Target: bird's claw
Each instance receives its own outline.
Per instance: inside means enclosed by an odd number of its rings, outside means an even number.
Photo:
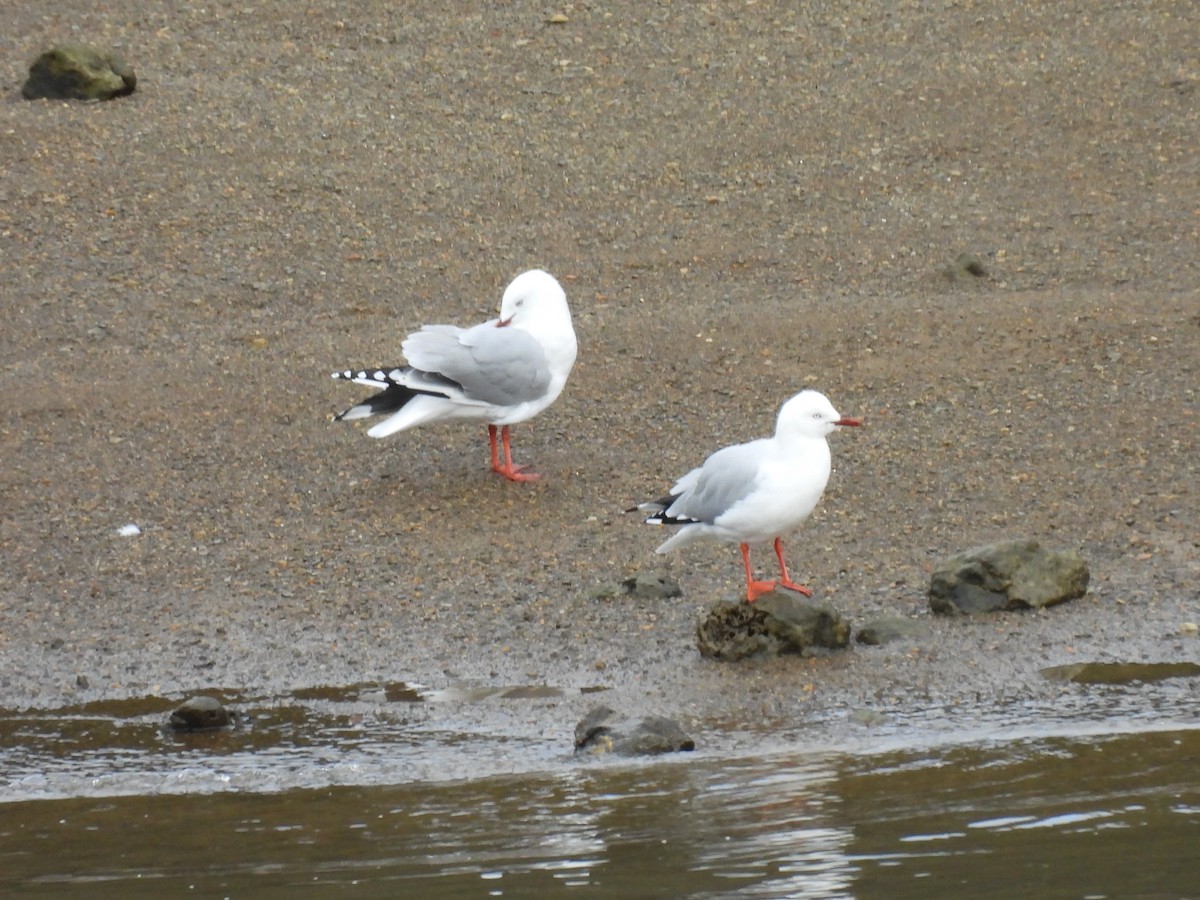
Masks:
[[[802,594],[807,597],[812,597],[812,591],[806,586],[787,580],[782,580],[778,582],[780,587],[786,588]]]
[[[774,591],[777,585],[777,581],[772,580],[768,581],[750,581],[747,587],[747,598],[746,602],[751,604],[762,595]]]
[[[511,481],[518,482],[532,482],[540,480],[542,476],[538,473],[523,471],[528,468],[526,465],[512,465],[508,466],[493,466],[492,470]]]

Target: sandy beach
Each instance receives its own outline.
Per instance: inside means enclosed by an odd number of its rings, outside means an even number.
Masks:
[[[517,717],[557,741],[603,686],[608,705],[675,715],[702,729],[804,721],[866,706],[893,715],[936,708],[951,716],[1023,701],[1052,705],[1073,689],[1041,679],[1040,667],[1090,660],[1200,661],[1200,640],[1180,629],[1200,619],[1200,206],[1200,84],[1194,11],[1164,0],[1097,11],[1091,4],[590,4],[469,3],[449,17],[438,4],[105,4],[35,2],[6,13],[0,109],[0,554],[0,704],[19,709],[228,689],[265,697],[308,686],[388,682],[557,685],[566,693],[553,703],[477,706],[470,717]],[[742,590],[737,548],[715,544],[656,558],[661,533],[626,513],[722,445],[770,433],[781,401],[814,386],[865,427],[832,437],[834,472],[822,505],[788,544],[795,574],[857,626],[885,613],[931,620],[927,638],[817,658],[722,666],[695,652],[694,625],[712,604]],[[329,421],[361,393],[328,377],[334,369],[399,363],[402,336],[424,322],[474,323],[494,314],[508,279],[534,265],[557,275],[571,302],[581,354],[562,398],[541,417],[513,428],[516,456],[546,476],[538,484],[510,484],[488,472],[483,427],[441,425],[374,442],[359,426]],[[1082,553],[1093,573],[1087,597],[1041,613],[933,621],[924,592],[938,559],[974,545],[1018,536]],[[137,93],[103,105],[21,100],[19,87],[34,56],[67,39],[118,47],[138,73]],[[685,595],[669,601],[603,597],[598,589],[644,571],[678,578]],[[986,271],[979,277],[953,269],[959,253],[975,254]]]

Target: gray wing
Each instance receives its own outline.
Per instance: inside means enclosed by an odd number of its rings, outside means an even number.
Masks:
[[[401,347],[411,367],[460,384],[466,399],[498,406],[510,406],[540,398],[544,395],[551,381],[551,374],[544,350],[535,338],[521,328],[496,326],[494,319],[466,330],[450,325],[426,326],[409,336]]]
[[[757,482],[766,443],[765,439],[727,447],[712,454],[699,469],[686,474],[675,487],[685,489],[665,514],[674,518],[684,518],[709,524],[753,492]]]

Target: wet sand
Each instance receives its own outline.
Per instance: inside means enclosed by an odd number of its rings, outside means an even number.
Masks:
[[[1039,667],[1091,660],[1200,661],[1200,640],[1179,628],[1200,619],[1198,449],[1200,78],[1185,12],[1166,1],[1105,10],[991,3],[931,8],[916,4],[572,7],[476,4],[449,18],[435,4],[304,7],[273,1],[252,6],[32,3],[12,12],[4,37],[0,230],[0,510],[0,693],[10,709],[228,689],[266,697],[317,684],[553,684],[565,697],[533,704],[444,705],[429,713],[484,730],[514,726],[564,741],[598,686],[611,706],[677,715],[701,730],[815,722],[864,706],[894,716],[937,708],[950,719],[1031,702],[1048,715],[1077,689],[1043,681]],[[1082,552],[1093,572],[1089,596],[1045,613],[931,622],[927,639],[821,657],[727,666],[699,658],[692,631],[708,606],[741,590],[736,548],[714,545],[656,558],[661,532],[624,513],[724,444],[768,433],[781,400],[812,385],[867,427],[833,437],[835,474],[817,515],[788,542],[795,574],[857,625],[884,613],[930,619],[924,591],[936,560],[974,544],[1019,536]],[[475,322],[493,313],[505,282],[532,265],[548,268],[566,285],[582,350],[560,402],[513,433],[516,457],[546,475],[538,485],[512,485],[488,473],[483,428],[444,426],[377,441],[327,418],[359,396],[327,375],[336,368],[396,363],[403,334],[426,321]],[[22,101],[26,65],[51,43],[82,38],[121,48],[139,75],[137,94],[105,105]],[[597,588],[640,572],[669,573],[684,585],[681,600],[598,599]],[[960,252],[978,255],[986,277],[946,274]]]

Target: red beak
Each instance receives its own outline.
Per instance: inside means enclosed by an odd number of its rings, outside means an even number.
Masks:
[[[835,425],[840,426],[860,427],[862,423],[860,420],[848,417],[844,417],[834,422]]]
[[[508,326],[511,322],[511,318],[507,320],[501,319],[497,320],[495,327],[499,328]]]

